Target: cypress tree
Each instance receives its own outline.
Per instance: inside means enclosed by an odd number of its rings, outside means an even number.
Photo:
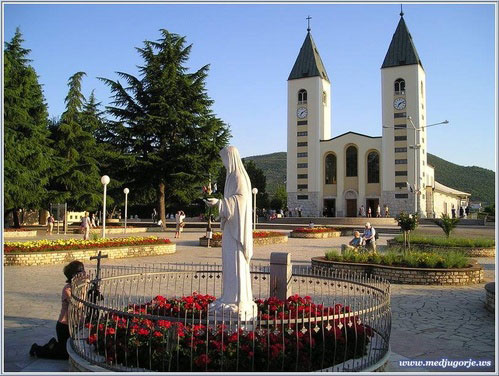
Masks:
[[[11,41],[5,43],[4,56],[4,135],[5,139],[4,176],[4,211],[6,215],[13,212],[14,216],[14,227],[21,227],[18,215],[19,209],[40,209],[47,200],[47,185],[50,172],[52,152],[50,146],[47,108],[45,103],[41,86],[38,82],[38,77],[28,58],[30,50],[22,47],[23,40],[19,27]]]
[[[101,78],[110,88],[113,94],[113,101],[107,109],[117,121],[113,123],[114,144],[118,146],[123,155],[131,157],[127,166],[128,186],[147,204],[154,200],[163,223],[165,223],[165,206],[174,209],[188,205],[201,196],[201,187],[207,184],[209,175],[215,176],[220,164],[219,150],[228,143],[229,128],[211,112],[211,106],[213,102],[208,96],[205,87],[208,65],[190,74],[185,64],[188,59],[192,45],[186,46],[185,38],[161,29],[161,38],[156,41],[145,41],[143,48],[136,48],[144,61],[144,65],[139,67],[140,77],[117,71],[118,76],[127,83],[125,87],[118,81]]]
[[[69,78],[68,83],[69,90],[65,100],[66,108],[59,121],[52,128],[52,137],[57,157],[57,175],[51,180],[51,187],[54,193],[53,199],[61,203],[67,201],[69,209],[78,210],[94,210],[98,208],[102,199],[102,187],[100,181],[100,174],[97,160],[98,156],[98,148],[92,132],[95,123],[83,124],[89,117],[85,117],[83,111],[85,99],[81,91],[81,81],[85,73],[78,72]]]

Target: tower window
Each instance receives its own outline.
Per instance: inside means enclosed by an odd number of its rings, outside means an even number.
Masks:
[[[420,88],[421,92],[421,96],[423,99],[424,95],[424,85],[422,80],[421,82]]]
[[[404,80],[400,78],[394,81],[394,89],[395,95],[401,95],[405,94],[405,80]]]
[[[300,89],[298,93],[298,104],[306,104],[307,102],[307,91],[303,89]]]
[[[357,172],[357,148],[354,146],[349,146],[346,151],[346,176],[349,177],[354,177],[358,175]]]
[[[299,158],[303,157],[307,157],[308,155],[308,153],[306,152],[300,152],[302,153],[297,153],[297,157]]]
[[[322,100],[324,105],[325,104],[326,106],[327,102],[327,95],[326,91],[323,91],[322,96]]]
[[[368,175],[368,183],[379,183],[379,154],[376,152],[370,152],[368,155],[367,159]]]
[[[407,159],[395,159],[395,164],[407,164]]]
[[[298,133],[297,131],[297,136],[300,137],[307,136],[308,134],[308,132],[306,131],[299,131]]]
[[[397,141],[402,141],[407,140],[407,136],[394,136],[394,140]]]
[[[336,184],[336,156],[333,154],[328,154],[325,159],[325,184]]]
[[[395,153],[398,153],[407,152],[407,147],[402,147],[398,148],[395,148]]]

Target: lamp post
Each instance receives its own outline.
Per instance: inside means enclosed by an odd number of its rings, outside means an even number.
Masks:
[[[101,177],[101,182],[104,186],[103,199],[103,221],[102,238],[105,238],[105,234],[106,216],[106,201],[107,185],[109,184],[110,180],[109,176],[105,175]]]
[[[129,189],[125,187],[123,191],[125,195],[125,219],[124,228],[124,232],[126,235],[127,219],[127,198],[129,191]]]
[[[253,223],[253,230],[256,230],[256,196],[258,192],[258,190],[255,186],[252,190],[253,196],[254,196],[253,205],[254,216]]]
[[[414,145],[410,145],[409,147],[414,150],[415,177],[414,183],[415,203],[415,213],[419,214],[419,182],[420,178],[419,167],[420,167],[419,160],[419,152],[416,151],[421,148],[421,144],[419,142],[419,134],[418,132],[425,128],[443,124],[447,124],[449,123],[448,119],[441,122],[435,123],[417,128],[412,119],[410,115],[407,118],[411,124],[414,130]]]

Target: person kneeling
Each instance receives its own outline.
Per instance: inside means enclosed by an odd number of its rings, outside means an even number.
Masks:
[[[354,231],[354,238],[350,241],[348,245],[343,244],[341,249],[342,255],[346,251],[352,251],[357,252],[359,248],[362,244],[362,239],[360,235],[359,231]]]

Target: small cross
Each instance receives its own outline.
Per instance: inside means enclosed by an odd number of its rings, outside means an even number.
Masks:
[[[310,28],[310,19],[313,18],[309,16],[306,18],[308,22],[308,26],[307,30],[309,33],[311,29]]]
[[[403,8],[403,6],[404,5],[400,4],[401,9],[400,16],[402,17],[404,15],[403,10],[402,6]]]
[[[108,258],[108,255],[102,255],[100,250],[97,256],[91,256],[90,259],[91,260],[97,259],[97,267],[96,276],[96,280],[99,280],[100,276],[100,269],[101,269],[100,265],[101,259],[106,258]]]

